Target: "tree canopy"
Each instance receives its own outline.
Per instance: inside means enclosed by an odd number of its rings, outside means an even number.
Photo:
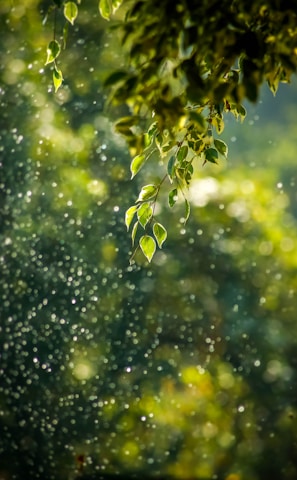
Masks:
[[[167,197],[171,208],[181,196],[185,204],[184,224],[190,215],[190,204],[187,198],[187,188],[190,184],[197,161],[217,163],[220,156],[227,157],[229,147],[218,137],[224,129],[224,114],[229,113],[242,120],[247,112],[242,104],[246,99],[252,102],[258,101],[260,88],[265,80],[275,95],[280,82],[288,82],[297,65],[297,1],[291,1],[235,0],[187,1],[155,0],[149,1],[99,0],[99,10],[103,18],[109,21],[120,7],[114,26],[120,33],[126,61],[106,78],[105,86],[111,90],[111,98],[115,104],[128,106],[127,115],[119,118],[115,125],[116,130],[124,136],[129,146],[132,159],[130,166],[132,179],[148,160],[159,161],[164,167],[164,176],[143,186],[135,202],[126,212],[126,225],[128,230],[133,226],[131,235],[133,246],[136,239],[145,256],[150,262],[156,250],[156,243],[161,248],[167,237],[167,229],[155,219],[156,204],[161,186],[167,179],[171,186]],[[63,82],[63,73],[56,60],[66,39],[69,23],[73,25],[79,12],[80,2],[54,0],[49,10],[63,9],[66,25],[63,30],[63,42],[57,40],[56,17],[54,23],[54,35],[48,46],[46,64],[53,63],[53,80],[56,92]]]

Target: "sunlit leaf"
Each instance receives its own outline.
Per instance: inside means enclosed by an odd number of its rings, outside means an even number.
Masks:
[[[139,223],[138,221],[134,224],[131,234],[132,246],[134,245],[136,235]]]
[[[68,2],[66,2],[64,6],[64,15],[67,20],[73,25],[76,18],[77,18],[78,12],[78,8],[76,4],[74,2],[70,1]]]
[[[125,224],[127,228],[128,231],[133,219],[134,216],[138,208],[138,206],[134,205],[127,209],[127,210],[125,214]]]
[[[133,159],[130,165],[131,177],[132,180],[142,167],[146,161],[146,157],[144,154],[140,154],[133,158]]]
[[[113,13],[120,7],[123,2],[123,0],[112,0],[112,9]]]
[[[137,199],[137,202],[142,201],[148,200],[153,198],[154,197],[155,197],[158,192],[158,188],[156,185],[150,184],[142,187],[142,188]]]
[[[216,164],[218,159],[218,151],[214,148],[208,148],[204,151],[205,159],[205,160],[209,162],[214,163]]]
[[[219,153],[227,157],[228,153],[228,148],[227,144],[223,141],[218,139],[215,139],[214,142],[214,144]]]
[[[157,122],[153,122],[150,126],[147,132],[150,137],[153,137],[154,133],[155,134],[157,130]]]
[[[178,199],[178,192],[176,188],[175,188],[169,193],[168,198],[169,206],[172,207],[173,207],[176,202]]]
[[[142,204],[137,211],[137,214],[138,220],[142,227],[145,228],[145,227],[152,217],[153,213],[153,210],[150,204],[151,203],[146,202]]]
[[[143,253],[150,263],[156,250],[156,243],[154,239],[150,236],[149,235],[145,235],[141,237],[139,243],[141,249]]]
[[[52,62],[57,58],[60,53],[61,48],[59,42],[55,40],[53,40],[48,44],[47,51],[47,57],[45,65],[46,65]]]
[[[216,129],[219,134],[223,132],[224,128],[224,122],[221,116],[217,115],[216,116],[212,118],[212,124]]]
[[[159,248],[162,248],[162,246],[167,237],[167,231],[163,225],[159,223],[155,223],[153,227],[153,232],[158,244]]]
[[[62,71],[56,67],[55,66],[53,73],[53,82],[54,84],[55,92],[57,92],[61,85],[63,81],[63,78]]]
[[[101,15],[104,19],[109,20],[112,13],[112,5],[111,0],[99,0],[99,4],[98,8]]]

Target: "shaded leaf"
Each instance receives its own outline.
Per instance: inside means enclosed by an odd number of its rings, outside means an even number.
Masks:
[[[129,207],[126,212],[125,215],[125,224],[127,228],[128,231],[133,219],[134,216],[138,208],[138,206],[134,205],[130,207]]]
[[[167,237],[167,231],[164,226],[159,223],[155,223],[153,227],[153,232],[158,244],[159,248],[162,248],[162,246]]]
[[[244,106],[242,105],[238,105],[237,108],[238,115],[240,116],[242,121],[243,121],[246,115],[246,110]]]
[[[200,114],[194,111],[191,111],[189,114],[189,118],[193,121],[194,121],[200,132],[206,131],[205,130],[206,128],[205,121],[204,117]]]
[[[69,24],[68,22],[65,22],[65,24],[63,28],[63,47],[65,50],[67,41],[68,36]]]
[[[147,158],[146,157],[144,154],[140,154],[133,158],[133,159],[130,165],[131,177],[132,180],[142,167],[146,161]]]
[[[115,84],[123,80],[128,77],[128,72],[123,70],[118,70],[109,75],[106,79],[104,83],[104,86],[107,87]]]
[[[215,139],[214,142],[214,144],[219,153],[227,157],[228,153],[228,148],[227,144],[223,141],[218,139]]]
[[[217,164],[218,155],[218,151],[214,148],[208,148],[204,151],[205,159],[205,160],[210,162],[213,163]]]
[[[78,8],[76,4],[74,2],[70,1],[68,2],[66,2],[64,6],[64,15],[67,20],[73,25],[76,18],[77,18],[78,12]]]
[[[150,204],[151,203],[146,202],[142,204],[137,211],[137,215],[139,222],[144,229],[145,227],[152,217],[153,213],[153,210]]]
[[[126,126],[130,127],[136,124],[138,120],[138,117],[136,116],[128,116],[120,118],[115,124],[116,129],[119,126]]]
[[[175,157],[173,156],[171,156],[168,162],[167,167],[167,173],[171,182],[172,182],[174,171],[175,161]]]
[[[189,218],[190,214],[190,204],[188,200],[186,198],[185,201],[185,219],[184,223],[186,223]]]
[[[168,196],[168,200],[170,208],[171,206],[172,208],[178,199],[178,192],[176,188],[171,191],[170,192]]]
[[[142,188],[137,199],[137,202],[143,201],[151,199],[156,196],[157,192],[158,192],[158,188],[156,185],[150,184],[142,187]]]
[[[188,151],[188,146],[184,145],[186,146],[182,146],[179,150],[177,154],[177,158],[179,162],[181,162],[187,157]]]
[[[55,41],[57,40],[53,40],[48,44],[47,51],[47,57],[45,65],[46,65],[52,62],[57,58],[60,53],[61,49],[59,42]]]
[[[143,253],[149,262],[151,261],[156,250],[156,243],[154,239],[150,236],[149,235],[145,235],[141,237],[139,243],[141,249]]]

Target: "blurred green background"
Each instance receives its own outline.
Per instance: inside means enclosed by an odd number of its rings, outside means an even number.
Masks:
[[[67,49],[60,54],[65,83],[56,95],[53,91],[51,69],[45,66],[46,46],[52,37],[53,16],[43,25],[44,12],[51,2],[32,0],[21,2],[7,0],[0,4],[1,97],[0,148],[0,479],[7,480],[22,478],[64,480],[109,474],[186,479],[256,480],[297,479],[297,322],[297,274],[296,119],[297,85],[282,86],[275,100],[265,87],[258,107],[248,105],[248,117],[242,126],[227,116],[223,138],[230,146],[229,160],[218,165],[197,166],[197,174],[189,193],[193,213],[185,229],[183,222],[183,205],[172,210],[163,201],[158,204],[159,218],[169,231],[169,238],[150,266],[140,256],[129,266],[130,240],[124,224],[124,212],[133,202],[144,179],[158,175],[159,165],[147,165],[137,181],[129,179],[129,155],[124,141],[114,133],[113,122],[122,109],[109,107],[102,84],[108,73],[124,60],[118,36],[99,16],[96,2],[82,3],[75,27],[70,28]],[[56,28],[61,32],[64,21],[60,14]]]

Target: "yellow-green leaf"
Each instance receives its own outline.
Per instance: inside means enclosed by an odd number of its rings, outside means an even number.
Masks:
[[[190,214],[190,204],[188,200],[186,198],[185,200],[185,209],[186,207],[185,215],[185,219],[184,223],[186,223],[189,218]]]
[[[151,236],[147,235],[145,235],[141,237],[139,243],[141,249],[143,253],[150,263],[156,250],[156,244],[154,240]]]
[[[128,231],[133,219],[134,216],[138,208],[138,206],[134,205],[129,208],[128,209],[125,214],[125,224],[127,228]]]
[[[133,159],[130,165],[131,177],[132,180],[142,167],[146,161],[146,157],[144,154],[140,154],[133,158]]]
[[[112,13],[112,5],[110,0],[99,0],[99,11],[102,17],[107,20],[110,20],[110,17]]]
[[[158,244],[159,248],[162,248],[162,246],[167,237],[167,231],[164,226],[159,223],[155,223],[153,227],[153,232]]]
[[[64,6],[64,15],[67,20],[73,25],[75,20],[76,19],[78,14],[78,10],[77,6],[74,2],[70,1],[68,2],[66,2]]]
[[[146,202],[142,204],[137,211],[137,215],[139,222],[142,226],[144,228],[152,217],[153,213],[153,210],[150,204],[151,203]]]
[[[157,192],[158,192],[158,188],[156,185],[151,184],[143,186],[140,192],[138,197],[137,202],[143,201],[151,199],[156,196]]]
[[[55,66],[53,73],[53,80],[55,91],[56,93],[60,87],[62,83],[63,79],[62,71],[56,67]]]
[[[131,237],[132,243],[132,247],[134,244],[136,235],[139,223],[138,221],[136,222],[135,223],[132,230]]]
[[[59,42],[55,40],[53,40],[48,44],[47,51],[47,57],[45,65],[46,65],[52,62],[57,58],[60,53],[61,49]]]

